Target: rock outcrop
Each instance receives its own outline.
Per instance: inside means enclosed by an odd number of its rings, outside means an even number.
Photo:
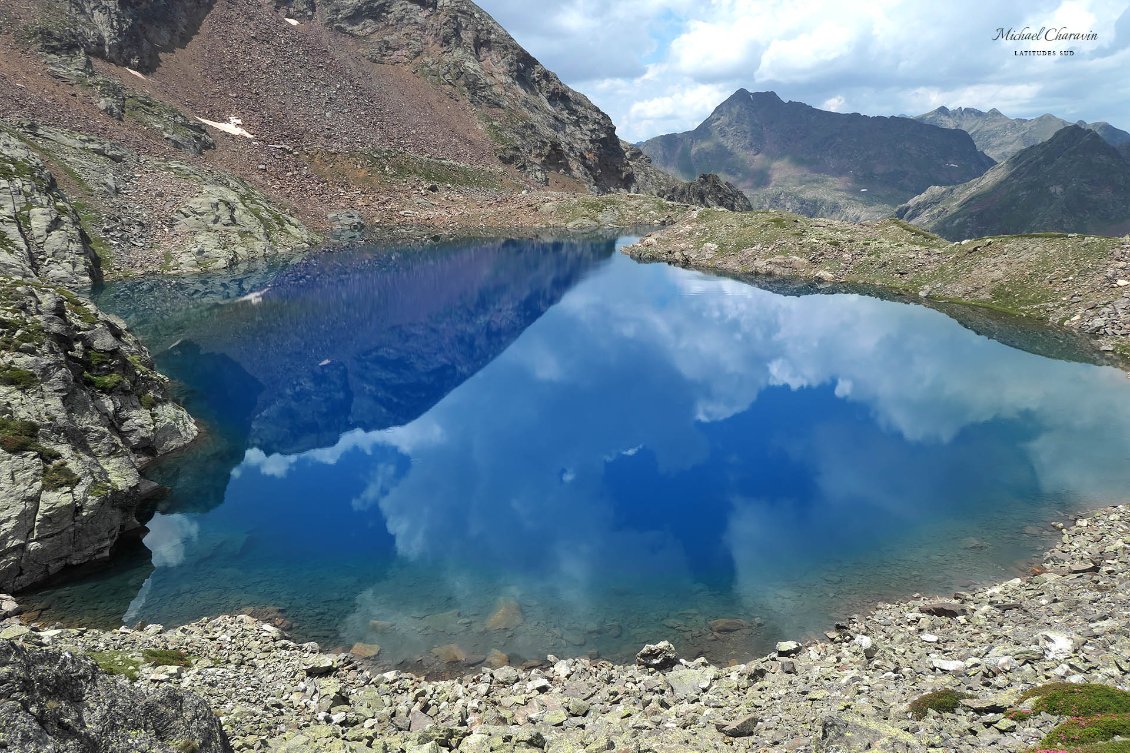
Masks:
[[[153,485],[141,478],[140,469],[153,458],[189,443],[196,433],[194,422],[169,397],[165,379],[154,372],[147,352],[119,321],[108,317],[66,287],[86,288],[99,279],[97,261],[76,212],[43,164],[24,143],[0,131],[0,309],[0,590],[27,588],[64,568],[107,555],[122,532],[139,527],[135,512]]]
[[[753,207],[748,197],[731,183],[724,181],[716,174],[705,174],[699,176],[696,180],[659,192],[660,197],[674,202],[712,208],[724,208],[733,211],[752,211]]]
[[[82,227],[78,215],[58,190],[54,177],[48,172],[43,163],[25,144],[0,128],[0,274],[20,278],[37,278],[51,284],[73,287],[88,287],[100,279],[98,260]]]
[[[1008,234],[1050,232],[1119,235],[1130,231],[1130,165],[1118,151],[1093,131],[1077,126],[1067,126],[1048,140],[1023,150],[978,178],[961,185],[931,188],[898,208],[897,216],[951,240]]]
[[[48,16],[36,28],[41,44],[54,51],[69,51],[78,48],[95,57],[142,72],[152,71],[159,64],[159,54],[184,44],[192,37],[214,4],[214,0],[148,0],[141,2],[126,0],[69,0],[66,21]]]
[[[755,207],[781,209],[809,215],[851,220],[877,219],[891,214],[895,206],[931,186],[965,182],[984,173],[994,162],[978,150],[967,133],[951,129],[944,129],[900,117],[877,117],[822,111],[799,102],[784,102],[773,92],[752,93],[742,88],[720,105],[693,131],[656,137],[640,145],[656,165],[690,181],[702,173],[715,173],[747,193]]]
[[[102,672],[91,659],[65,651],[25,647],[12,641],[0,639],[0,747],[9,753],[228,753],[232,750],[218,718],[198,695],[165,686],[148,692]]]

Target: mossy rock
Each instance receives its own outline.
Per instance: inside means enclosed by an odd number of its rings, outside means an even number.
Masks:
[[[25,369],[14,367],[5,367],[0,370],[0,384],[17,387],[15,388],[26,391],[40,382],[34,373]]]
[[[960,706],[961,699],[971,698],[970,694],[950,689],[944,689],[924,694],[913,700],[909,705],[910,714],[916,719],[924,719],[930,710],[940,713],[954,713]]]

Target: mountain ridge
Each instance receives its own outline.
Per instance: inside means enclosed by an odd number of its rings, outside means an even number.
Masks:
[[[817,109],[800,102],[785,102],[774,92],[750,92],[743,87],[717,106],[708,118],[691,131],[654,137],[639,146],[658,165],[685,179],[693,173],[716,173],[743,189],[757,208],[781,208],[811,215],[821,214],[848,219],[874,219],[889,214],[895,206],[931,185],[963,182],[982,173],[993,164],[965,133],[931,126],[908,118],[835,113]]]
[[[1029,119],[1007,117],[996,108],[984,112],[975,108],[958,107],[953,109],[942,106],[930,112],[914,117],[919,121],[943,127],[963,130],[970,134],[978,148],[997,161],[1003,161],[1020,150],[1047,140],[1063,128],[1073,123],[1050,114],[1045,114]],[[1130,133],[1121,130],[1104,121],[1092,123],[1077,121],[1075,125],[1094,131],[1114,147],[1130,143]]]
[[[897,216],[951,240],[992,235],[1043,232],[1087,233],[1101,235],[1120,235],[1130,231],[1130,163],[1095,131],[1070,124],[1056,133],[1052,138],[1021,150],[977,179],[957,186],[933,187],[898,208]]]

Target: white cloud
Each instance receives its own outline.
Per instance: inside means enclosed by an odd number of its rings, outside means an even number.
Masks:
[[[970,0],[939,3],[887,0],[862,6],[835,0],[714,0],[705,3],[680,0],[547,0],[533,5],[522,0],[479,0],[531,52],[611,115],[622,136],[634,142],[666,132],[692,129],[735,89],[774,90],[784,99],[875,115],[916,114],[940,105],[997,108],[1011,116],[1030,117],[1049,112],[1069,119],[1104,120],[1130,130],[1130,84],[1124,73],[1130,66],[1130,12],[1123,0],[1008,0],[992,3]],[[997,28],[1021,28],[1057,27],[1071,32],[1097,32],[1097,41],[1017,43],[992,41]],[[1013,56],[1014,48],[1074,48],[1075,57],[1047,59]]]

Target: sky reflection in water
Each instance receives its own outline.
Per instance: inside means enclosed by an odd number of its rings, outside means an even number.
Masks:
[[[589,653],[626,658],[644,642],[664,638],[720,661],[748,657],[779,638],[825,629],[832,619],[869,601],[1007,575],[1047,543],[1033,524],[1072,507],[1124,501],[1130,482],[1130,382],[1117,370],[1044,359],[975,335],[933,310],[850,295],[785,297],[738,282],[609,255],[612,244],[478,245],[405,256],[392,266],[351,275],[372,260],[364,254],[336,259],[332,275],[314,267],[278,278],[259,302],[213,304],[204,318],[146,317],[144,312],[121,310],[153,342],[184,340],[157,358],[187,385],[190,408],[218,425],[214,445],[156,470],[176,491],[146,540],[155,568],[143,582],[118,575],[126,621],[178,622],[247,606],[282,608],[300,634],[334,644],[377,642],[387,663],[426,658],[431,647],[456,643],[475,659],[495,648],[519,657]],[[520,604],[523,623],[507,631],[486,628],[490,615],[509,598]],[[745,619],[752,629],[714,636],[706,623],[720,617]],[[81,610],[85,585],[59,591],[57,608]]]

